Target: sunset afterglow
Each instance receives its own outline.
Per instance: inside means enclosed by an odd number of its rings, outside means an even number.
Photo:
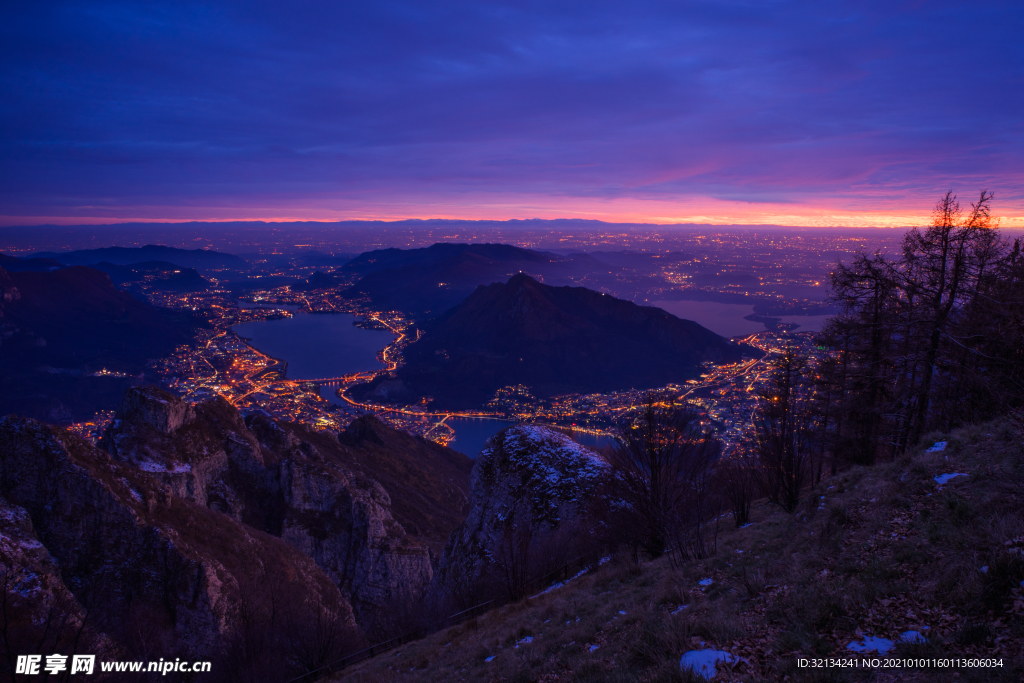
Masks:
[[[0,225],[142,221],[481,219],[586,218],[612,222],[878,226],[918,225],[927,221],[937,195],[951,188],[965,201],[988,188],[1004,227],[1024,226],[1024,141],[1020,124],[1022,16],[1013,2],[973,6],[832,4],[808,10],[803,3],[646,3],[625,14],[617,4],[531,7],[470,3],[432,10],[413,4],[270,6],[181,2],[162,6],[119,2],[88,10],[76,4],[18,6],[3,23],[2,73]]]

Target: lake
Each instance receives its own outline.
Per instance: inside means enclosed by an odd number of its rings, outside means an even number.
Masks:
[[[243,323],[231,328],[265,354],[287,362],[287,377],[291,379],[311,379],[337,377],[356,372],[378,370],[384,367],[377,357],[377,353],[394,340],[395,336],[390,332],[363,329],[352,324],[357,318],[347,314],[299,314],[289,318]],[[476,458],[488,438],[515,422],[490,418],[452,417],[445,422],[453,428],[456,437],[450,446],[472,458]],[[594,448],[612,444],[609,438],[575,431],[571,436],[583,445]],[[337,387],[321,386],[320,395],[333,403],[345,405],[336,395]]]
[[[746,320],[745,316],[753,314],[753,304],[729,304],[707,301],[694,301],[686,300],[670,301],[663,300],[650,302],[650,305],[658,307],[680,318],[694,321],[706,328],[724,337],[745,336],[767,330],[763,323]],[[830,316],[812,315],[805,316],[790,315],[778,316],[782,322],[794,323],[800,326],[794,331],[805,332],[815,332],[820,331],[824,323]]]
[[[609,436],[592,434],[581,432],[572,432],[571,437],[580,444],[592,449],[597,450],[607,447],[613,446],[615,442],[613,438]]]
[[[445,423],[453,428],[456,439],[449,444],[450,447],[475,459],[483,448],[487,439],[502,430],[515,424],[515,422],[490,418],[476,418],[455,417],[447,419]]]
[[[236,325],[232,329],[262,352],[288,363],[287,376],[291,379],[310,379],[336,377],[356,372],[378,370],[384,367],[377,357],[377,353],[394,340],[395,336],[390,332],[363,329],[352,324],[357,318],[347,314],[297,314],[289,318],[252,322]],[[514,422],[489,418],[456,418],[446,420],[457,436],[451,447],[475,459],[489,438]],[[336,396],[337,387],[321,386],[320,396],[338,405],[348,405]]]
[[[449,444],[450,447],[475,459],[483,448],[487,439],[506,427],[513,426],[515,422],[490,418],[476,418],[454,417],[447,420],[446,424],[451,426],[456,436],[455,440]],[[613,441],[610,437],[575,431],[571,433],[562,431],[581,444],[594,449],[612,445]]]
[[[671,301],[652,301],[650,305],[658,307],[682,319],[691,320],[716,333],[725,337],[743,336],[767,330],[762,323],[745,320],[744,316],[753,314],[753,304],[726,304],[708,301],[691,301],[687,300]]]
[[[455,432],[455,440],[449,443],[449,447],[475,459],[484,447],[487,440],[505,428],[516,425],[515,421],[494,418],[456,417],[450,417],[444,422]],[[570,432],[566,429],[561,431],[583,445],[595,449],[613,444],[612,438],[576,431]],[[433,423],[440,419],[436,417],[422,417],[423,421]],[[321,396],[327,397],[326,393],[321,392]],[[325,391],[335,391],[325,387]]]
[[[377,359],[377,353],[393,341],[396,335],[386,331],[365,329],[352,325],[357,316],[346,314],[296,314],[289,318],[243,323],[231,328],[239,335],[249,340],[253,347],[270,356],[287,361],[287,377],[291,379],[308,379],[336,377],[356,372],[379,370],[385,366]]]

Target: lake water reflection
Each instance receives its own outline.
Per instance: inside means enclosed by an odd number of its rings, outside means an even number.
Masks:
[[[395,336],[389,332],[359,328],[351,324],[358,318],[348,314],[297,314],[289,318],[243,323],[231,328],[239,335],[251,341],[252,346],[271,356],[288,362],[287,375],[289,379],[308,379],[336,377],[356,372],[377,370],[385,367],[377,358],[377,353],[394,340]]]
[[[450,447],[474,459],[478,456],[488,439],[502,430],[515,424],[511,421],[489,418],[470,418],[454,417],[446,420],[446,424],[452,427],[455,432],[456,439],[449,444]]]
[[[451,417],[444,422],[455,431],[455,440],[449,443],[449,447],[475,459],[484,447],[487,440],[505,428],[518,424],[514,421],[495,418]],[[583,445],[593,449],[598,449],[612,444],[612,439],[608,437],[565,429],[561,431]],[[433,422],[439,419],[424,417],[423,420]]]
[[[651,305],[656,306],[682,319],[691,320],[716,333],[725,337],[743,336],[767,330],[762,323],[745,320],[744,317],[753,313],[753,304],[726,304],[708,301],[651,301]]]
[[[660,300],[649,303],[683,319],[691,320],[724,337],[745,336],[767,330],[763,323],[746,320],[745,316],[753,314],[753,304],[729,304],[707,301],[699,301],[681,300],[675,301]],[[829,316],[813,315],[809,316],[778,316],[782,322],[798,324],[797,332],[819,332]]]
[[[448,446],[475,459],[483,448],[487,439],[507,427],[514,425],[515,422],[490,418],[469,418],[456,417],[447,419],[446,423],[452,427],[456,435],[456,439]],[[613,441],[610,437],[575,431],[565,430],[564,433],[583,445],[596,450],[600,448],[612,445]]]
[[[244,323],[234,326],[233,330],[262,352],[288,362],[287,375],[290,379],[311,379],[337,377],[351,373],[381,369],[383,365],[377,358],[377,353],[394,340],[394,335],[388,332],[360,328],[353,325],[357,317],[347,314],[296,314],[289,318]],[[450,446],[474,459],[490,437],[516,422],[492,418],[451,417],[445,422],[453,428],[456,437]],[[611,445],[611,438],[573,431],[570,436],[590,449]],[[322,386],[319,393],[323,398],[340,405],[345,404],[336,394],[336,387]],[[433,422],[441,418],[422,418]]]

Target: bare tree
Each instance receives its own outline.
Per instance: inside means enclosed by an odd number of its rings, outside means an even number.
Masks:
[[[238,598],[231,621],[232,631],[224,643],[223,667],[232,683],[251,683],[286,680],[290,672],[286,658],[279,656],[283,649],[282,634],[284,623],[284,606],[297,599],[296,594],[286,594],[290,588],[282,570],[268,563],[258,567],[251,575],[239,577]]]
[[[831,450],[833,458],[868,464],[880,456],[896,456],[916,444],[929,429],[949,430],[966,422],[988,419],[1013,409],[1024,401],[1024,334],[1024,270],[1018,241],[1012,244],[1000,236],[990,213],[992,194],[983,191],[967,211],[949,191],[936,204],[931,227],[907,232],[899,255],[858,256],[849,267],[839,264],[831,277],[831,297],[844,311],[830,322],[821,340],[833,350],[834,362],[821,386],[828,398],[823,447]]]
[[[762,392],[754,420],[754,432],[758,466],[755,470],[761,491],[769,501],[781,507],[788,513],[796,509],[801,492],[808,480],[810,459],[819,433],[818,426],[807,391],[808,383],[804,375],[807,362],[805,358],[800,357],[792,346],[787,346],[777,365],[769,386]]]
[[[841,304],[847,314],[834,317],[823,334],[823,341],[832,345],[840,357],[834,377],[839,383],[833,390],[843,399],[838,407],[841,432],[847,440],[841,449],[845,460],[862,464],[871,464],[876,460],[885,415],[899,411],[893,400],[893,358],[899,356],[893,349],[892,310],[898,299],[890,262],[879,253],[871,257],[861,253],[848,267],[840,263],[832,274],[831,288],[833,300]]]
[[[706,551],[700,536],[710,513],[711,477],[714,465],[721,452],[721,444],[711,431],[702,427],[699,414],[692,406],[659,402],[655,394],[648,394],[634,419],[623,422],[617,427],[615,447],[610,454],[613,476],[614,495],[621,503],[618,511],[623,537],[652,557],[662,556],[671,543],[686,540],[680,551],[687,555]]]
[[[325,602],[322,597],[318,597],[315,605],[310,605],[308,609],[292,610],[283,633],[290,657],[295,663],[297,673],[304,674],[316,671],[341,659],[345,654],[355,651],[361,643],[356,628],[339,614],[336,607]]]
[[[723,496],[730,506],[735,526],[738,528],[749,522],[751,505],[757,493],[756,460],[747,449],[753,447],[749,444],[743,444],[739,449],[721,462],[718,468],[718,484]]]
[[[996,244],[992,241],[990,207],[993,195],[983,190],[965,218],[956,196],[950,190],[935,206],[932,226],[924,231],[910,230],[905,241],[902,267],[899,271],[901,286],[909,293],[916,294],[920,301],[920,338],[924,342],[921,363],[921,379],[915,395],[915,411],[910,420],[909,443],[916,443],[925,430],[932,396],[932,386],[941,346],[954,313],[975,288],[975,280],[995,258]]]
[[[522,512],[518,503],[506,521],[498,560],[508,599],[514,603],[525,598],[530,579],[531,565],[531,556],[533,552],[533,529],[530,516]]]
[[[688,465],[685,471],[686,478],[681,484],[684,492],[681,503],[670,511],[668,528],[670,560],[675,567],[688,560],[706,558],[713,555],[717,548],[718,519],[722,508],[722,501],[716,486],[716,463],[720,460],[721,444],[717,438],[712,437],[702,441],[691,451]]]

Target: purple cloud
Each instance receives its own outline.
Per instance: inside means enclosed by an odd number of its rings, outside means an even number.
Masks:
[[[266,2],[82,3],[25,3],[10,9],[0,32],[0,155],[0,215],[167,217],[169,211],[196,218],[260,215],[392,205],[443,213],[445,206],[478,205],[557,209],[620,202],[777,206],[783,214],[809,207],[881,212],[926,210],[941,190],[994,189],[1001,206],[1024,214],[1024,40],[1024,8],[1018,3],[766,2],[576,3],[270,3]]]

